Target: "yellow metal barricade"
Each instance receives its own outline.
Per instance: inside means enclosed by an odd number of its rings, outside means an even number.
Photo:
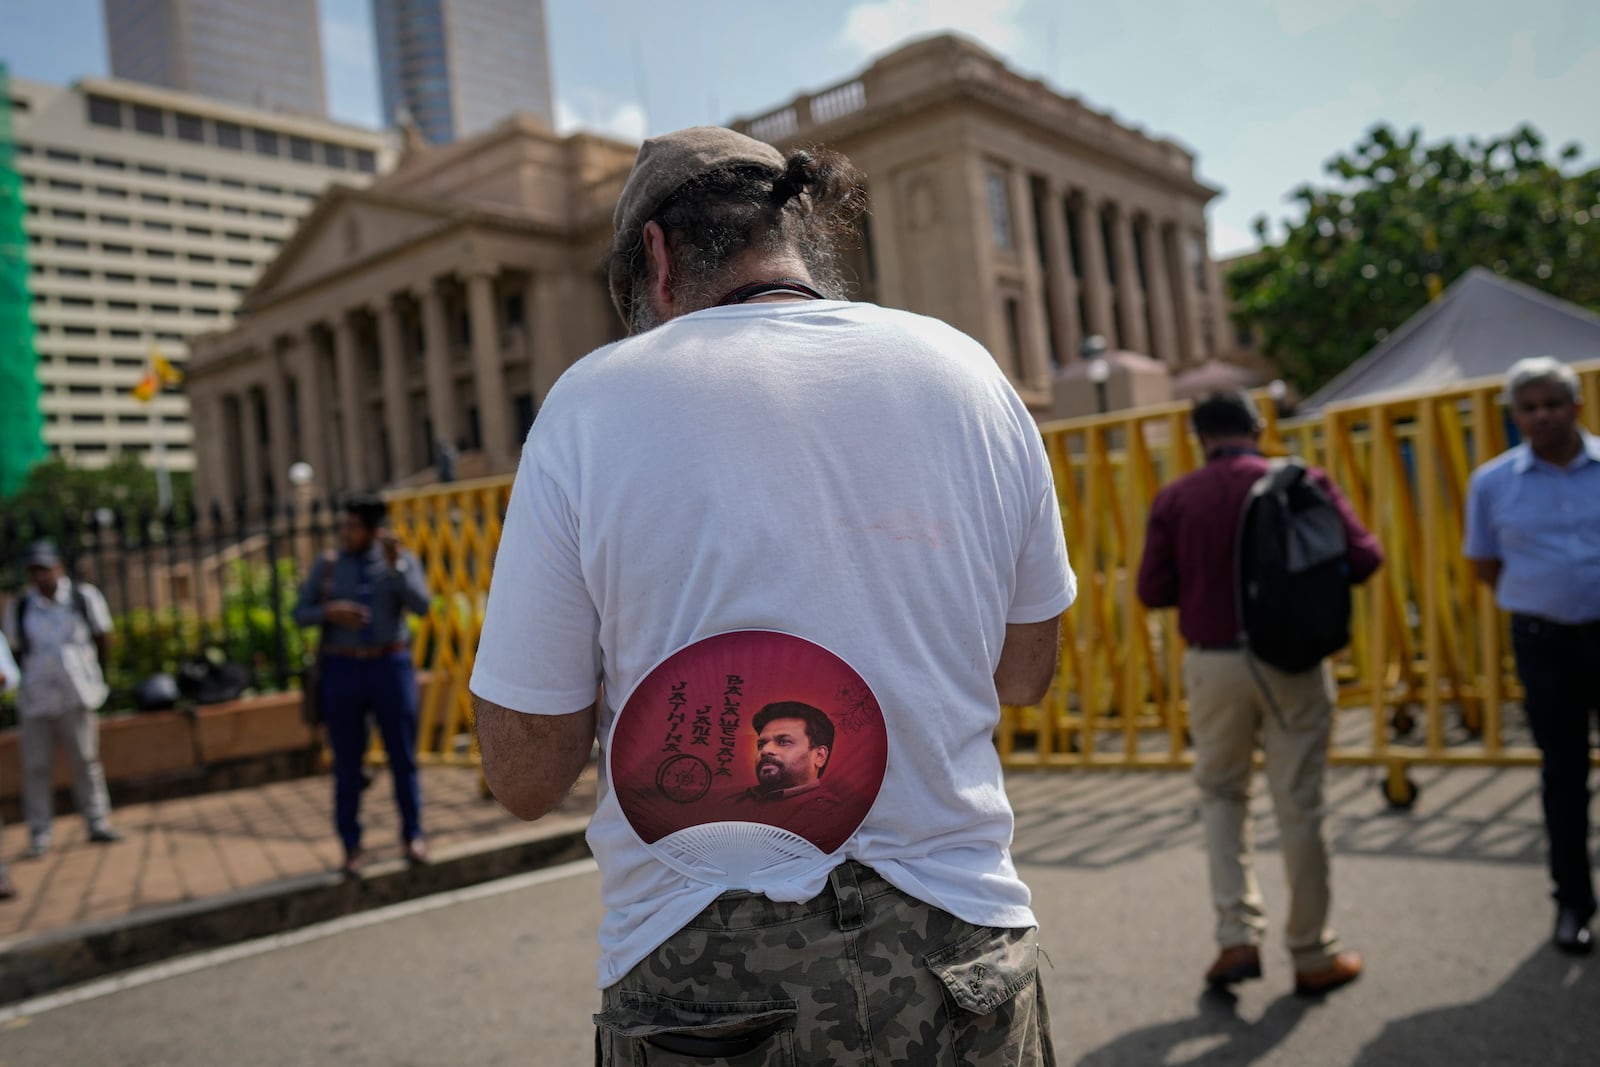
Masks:
[[[389,497],[391,522],[398,537],[417,554],[424,567],[432,604],[414,634],[413,648],[416,665],[432,672],[431,682],[424,691],[419,724],[419,760],[426,763],[478,764],[468,685],[486,605],[492,567],[511,484],[511,477],[498,477],[394,494]]]
[[[1509,732],[1501,709],[1519,696],[1503,618],[1461,554],[1467,487],[1472,469],[1508,446],[1501,382],[1495,378],[1425,395],[1335,406],[1314,417],[1280,424],[1264,397],[1266,452],[1292,452],[1327,470],[1384,545],[1386,566],[1357,592],[1352,648],[1336,663],[1342,707],[1367,709],[1360,722],[1343,715],[1335,733],[1334,760],[1388,766],[1390,799],[1406,803],[1413,794],[1404,770],[1410,763],[1528,764],[1539,758],[1522,726]],[[1145,612],[1134,589],[1150,504],[1159,488],[1196,467],[1202,457],[1188,427],[1188,403],[1048,424],[1042,428],[1055,474],[1067,539],[1081,586],[1079,602],[1064,618],[1060,669],[1049,694],[1038,707],[1005,709],[996,742],[1008,767],[1178,768],[1190,763],[1181,680],[1182,645],[1173,611]],[[1600,430],[1600,362],[1579,366],[1586,423]]]
[[[1503,617],[1460,553],[1470,471],[1507,446],[1507,420],[1498,379],[1472,382],[1438,393],[1335,406],[1313,417],[1280,423],[1265,396],[1265,451],[1295,454],[1326,469],[1385,547],[1386,565],[1356,593],[1352,647],[1336,662],[1341,707],[1366,713],[1339,717],[1332,756],[1336,762],[1386,766],[1390,798],[1405,803],[1414,795],[1404,772],[1411,763],[1518,765],[1538,762],[1524,726],[1508,727],[1502,708],[1520,697]],[[1172,611],[1146,612],[1134,589],[1150,503],[1160,489],[1204,460],[1189,428],[1187,402],[1042,426],[1070,551],[1080,582],[1080,599],[1063,619],[1060,667],[1047,697],[1036,707],[1004,707],[995,743],[1008,767],[1177,769],[1190,764],[1181,676],[1182,643]],[[468,685],[511,479],[507,476],[390,495],[393,526],[425,566],[434,604],[415,635],[416,661],[435,673],[422,710],[419,752],[424,762],[477,763]],[[1600,433],[1600,362],[1579,365],[1586,424]]]

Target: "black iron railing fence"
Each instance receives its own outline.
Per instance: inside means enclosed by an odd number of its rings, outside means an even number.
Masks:
[[[294,685],[316,637],[295,625],[292,614],[300,583],[318,556],[334,545],[339,516],[338,500],[268,505],[259,513],[213,511],[204,515],[181,509],[158,515],[102,508],[88,514],[0,514],[0,601],[9,601],[28,581],[21,561],[30,543],[44,538],[55,542],[69,577],[93,584],[104,593],[115,623],[107,672],[112,694],[107,710],[127,708],[139,683],[155,673],[175,673],[181,663],[201,659],[242,664],[252,690],[286,689]]]

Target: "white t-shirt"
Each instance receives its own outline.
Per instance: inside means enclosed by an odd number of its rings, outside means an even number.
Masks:
[[[999,711],[993,680],[1008,623],[1038,623],[1064,612],[1075,596],[1048,459],[1035,423],[985,348],[938,320],[864,304],[799,301],[710,308],[600,349],[571,368],[550,392],[525,445],[503,529],[471,689],[490,702],[532,714],[568,714],[589,706],[603,683],[598,737],[606,743],[618,710],[658,663],[690,645],[729,631],[763,630],[798,636],[836,654],[869,685],[887,731],[887,759],[876,801],[833,859],[855,858],[907,893],[975,924],[1016,928],[1036,923],[1008,852],[1014,822],[992,738]],[[609,986],[714,899],[725,887],[680,873],[655,857],[629,823],[602,761],[601,797],[587,836],[602,873],[601,987]],[[791,882],[760,887],[775,900],[806,901],[825,886],[828,863]]]
[[[53,598],[47,598],[33,586],[13,601],[5,615],[5,632],[14,650],[26,643],[27,654],[18,665],[23,675],[17,699],[18,716],[25,718],[57,716],[70,712],[99,709],[107,701],[108,689],[100,667],[95,635],[112,632],[112,619],[103,594],[91,584],[78,584],[88,616],[87,620],[75,601],[73,581],[64,576],[58,579]],[[28,641],[23,642],[16,622],[24,600],[28,606],[21,616]]]

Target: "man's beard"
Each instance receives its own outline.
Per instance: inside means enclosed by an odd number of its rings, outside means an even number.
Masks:
[[[778,761],[772,760],[764,760],[757,763],[756,786],[757,790],[763,792],[775,792],[789,787],[794,784],[792,775],[788,767]],[[770,777],[764,777],[761,772],[763,768],[771,766],[777,769],[777,774]]]

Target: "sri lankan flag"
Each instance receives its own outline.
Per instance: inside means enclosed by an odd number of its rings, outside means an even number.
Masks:
[[[184,378],[182,372],[163,356],[157,346],[152,346],[145,371],[140,380],[131,390],[133,397],[142,403],[150,403],[166,386],[180,384]]]

